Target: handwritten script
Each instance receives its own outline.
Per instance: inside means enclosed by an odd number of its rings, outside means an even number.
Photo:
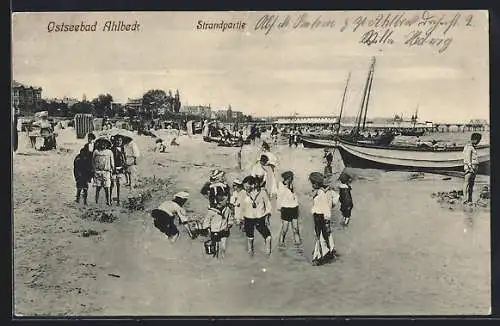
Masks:
[[[340,19],[329,18],[321,14],[302,13],[292,14],[265,14],[257,19],[254,30],[263,32],[267,35],[279,30],[330,30],[342,33],[352,33],[359,34],[359,43],[366,46],[379,45],[389,46],[393,44],[402,44],[408,47],[430,47],[443,54],[453,43],[453,31],[460,29],[469,29],[474,27],[474,16],[458,12],[436,13],[429,11],[415,13],[408,13],[404,12],[398,13],[375,13],[371,15],[355,15]]]

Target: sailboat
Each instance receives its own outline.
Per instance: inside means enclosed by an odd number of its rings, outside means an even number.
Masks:
[[[441,148],[437,147],[417,147],[401,146],[388,143],[386,144],[379,144],[364,142],[355,136],[356,130],[360,128],[360,113],[355,130],[349,135],[355,135],[350,139],[343,137],[338,137],[335,141],[308,139],[308,141],[317,147],[333,147],[338,148],[344,162],[347,167],[358,168],[371,168],[387,170],[397,170],[431,172],[463,172],[463,146],[457,146]],[[480,174],[490,174],[490,145],[480,145],[476,147]],[[366,119],[366,105],[364,108],[364,119]],[[371,82],[366,83],[371,89]],[[390,135],[387,140],[395,137]],[[372,64],[370,71],[372,71],[374,65]],[[370,82],[371,77],[367,78]],[[363,105],[361,111],[363,111]]]
[[[304,147],[309,148],[320,148],[336,146],[337,140],[341,140],[358,143],[365,144],[381,145],[382,146],[390,144],[394,140],[395,136],[394,133],[387,131],[381,133],[373,136],[366,136],[361,132],[364,132],[366,128],[366,124],[368,105],[370,97],[373,79],[375,63],[375,58],[372,58],[372,60],[363,93],[363,96],[360,109],[356,119],[355,126],[349,134],[339,134],[342,115],[345,101],[345,97],[349,83],[350,78],[350,74],[349,74],[344,91],[339,118],[339,126],[336,135],[328,137],[303,137],[302,140]]]
[[[418,120],[418,105],[415,113],[416,114],[412,116],[411,120],[413,124],[413,126],[411,129],[403,128],[400,132],[402,136],[423,136],[425,132],[425,130],[416,128],[416,124]]]

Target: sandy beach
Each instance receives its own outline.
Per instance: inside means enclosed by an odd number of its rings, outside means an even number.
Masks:
[[[279,171],[294,170],[300,205],[300,223],[304,241],[303,252],[297,251],[288,238],[288,248],[283,253],[277,250],[275,240],[273,256],[265,258],[263,239],[256,235],[256,256],[251,260],[246,253],[246,238],[236,227],[231,230],[227,256],[222,262],[204,254],[202,237],[192,241],[184,233],[174,245],[153,226],[149,211],[178,191],[185,190],[191,193],[187,208],[191,215],[204,216],[208,202],[198,192],[213,168],[225,169],[229,181],[243,174],[237,170],[237,148],[226,148],[203,142],[199,135],[192,138],[182,134],[178,139],[180,147],[168,147],[166,153],[153,153],[154,139],[140,135],[135,139],[142,153],[138,167],[138,188],[124,189],[122,198],[144,192],[152,193],[143,210],[131,211],[125,207],[105,207],[103,197],[99,207],[94,203],[94,189],[90,188],[88,208],[74,203],[73,159],[85,140],[77,140],[73,129],[66,129],[58,136],[58,151],[36,152],[29,148],[23,135],[20,139],[20,148],[13,158],[14,302],[16,315],[84,316],[99,315],[401,315],[490,314],[490,213],[488,209],[453,208],[440,204],[430,194],[462,188],[462,179],[429,174],[414,180],[408,179],[410,173],[352,169],[354,206],[351,223],[347,229],[339,225],[340,212],[334,214],[334,237],[341,259],[325,266],[313,267],[310,261],[313,242],[313,223],[311,215],[311,187],[307,179],[309,172],[323,170],[322,150],[297,148],[281,145],[272,149],[279,159]],[[245,146],[242,156],[246,168],[257,159],[258,147]],[[88,217],[99,208],[118,218],[106,223]],[[275,210],[271,222],[273,237],[277,238],[280,222]],[[476,190],[489,179],[481,176],[476,182]]]

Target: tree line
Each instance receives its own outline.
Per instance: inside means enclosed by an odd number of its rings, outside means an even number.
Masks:
[[[87,114],[92,114],[96,117],[138,117],[142,119],[148,120],[160,118],[169,119],[176,119],[179,115],[181,105],[180,96],[178,90],[173,96],[171,91],[166,92],[159,89],[152,89],[144,93],[141,99],[141,110],[123,104],[115,103],[112,95],[108,93],[99,95],[90,101],[84,100],[68,105],[68,103],[43,100],[37,111],[48,111],[49,116],[72,117],[76,114],[82,113]],[[184,118],[190,120],[200,120],[204,118],[196,115],[183,115]],[[248,115],[244,115],[240,122],[248,122],[254,120]],[[231,107],[228,108],[228,119],[222,119],[227,121],[231,120]]]

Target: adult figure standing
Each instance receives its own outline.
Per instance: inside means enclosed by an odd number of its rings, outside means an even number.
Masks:
[[[131,140],[125,147],[127,162],[127,167],[125,172],[127,184],[128,187],[132,188],[137,180],[137,162],[140,155],[140,152],[138,147],[134,140]]]
[[[464,195],[464,204],[472,203],[473,191],[475,180],[478,170],[479,164],[477,156],[477,152],[476,148],[481,140],[482,136],[480,133],[472,133],[470,142],[465,145],[463,150],[464,164],[464,170],[465,174],[464,179],[464,187],[463,191]]]
[[[18,148],[18,135],[19,137],[18,131],[19,133],[18,126],[18,116],[17,112],[14,112],[13,131],[13,151],[16,152]]]

